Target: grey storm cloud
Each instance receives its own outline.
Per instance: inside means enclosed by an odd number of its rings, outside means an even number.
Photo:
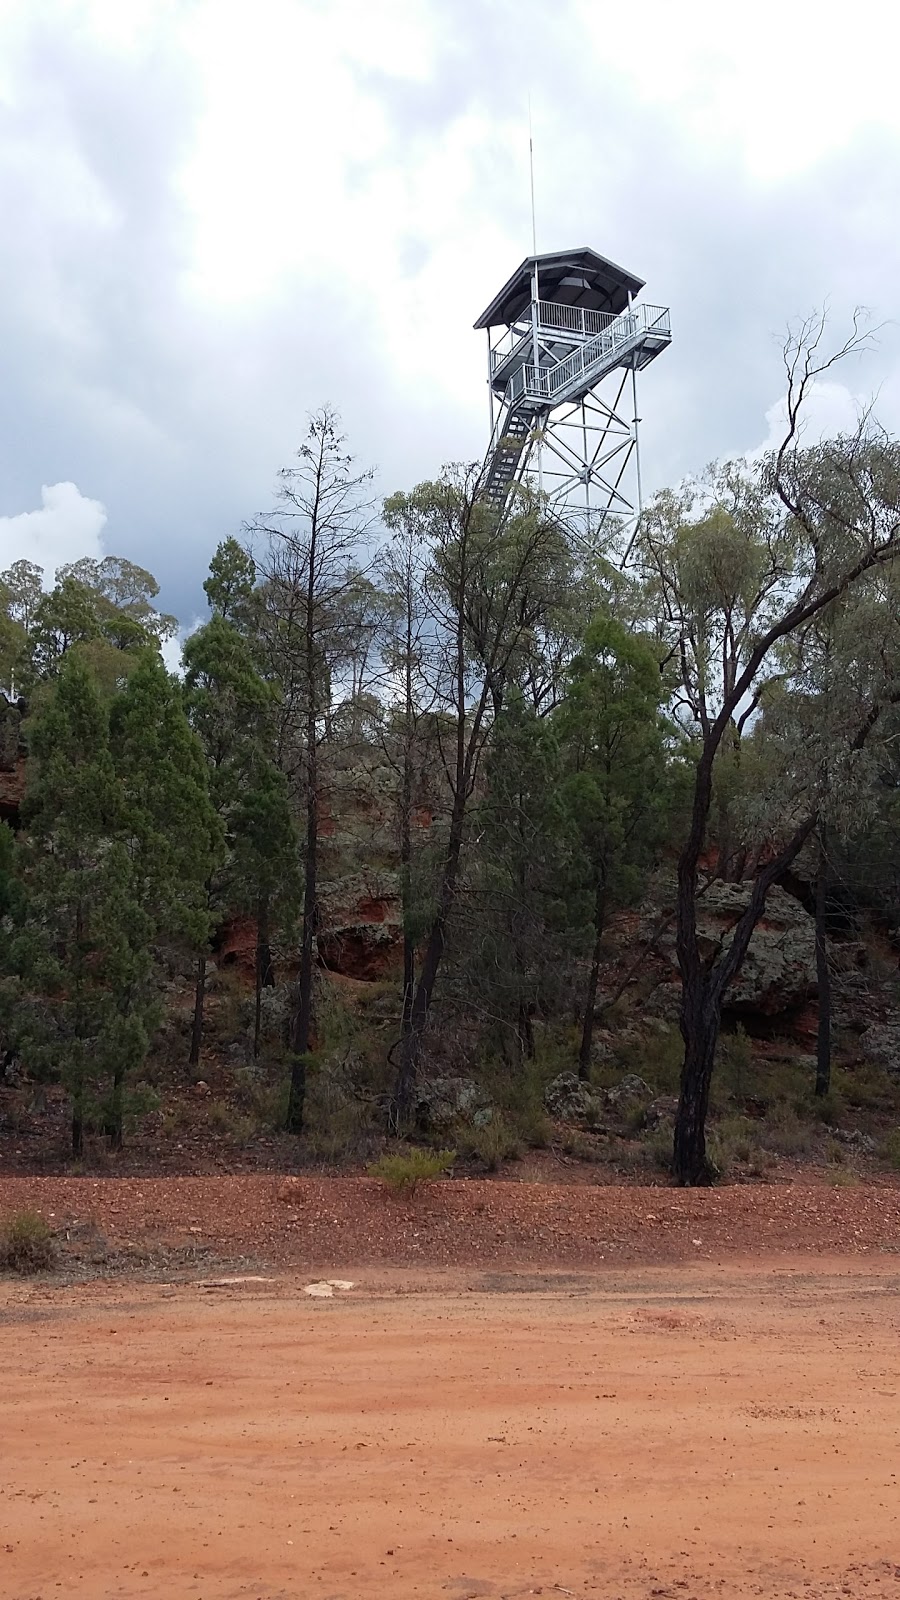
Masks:
[[[432,475],[444,460],[476,458],[487,444],[483,345],[471,323],[530,246],[526,97],[532,97],[539,249],[588,244],[647,279],[649,299],[672,306],[674,344],[647,374],[642,393],[645,469],[651,487],[763,442],[781,387],[779,344],[787,320],[829,300],[836,331],[861,303],[880,321],[893,315],[900,251],[894,216],[899,128],[859,112],[834,139],[835,103],[819,108],[823,144],[795,160],[805,124],[777,101],[779,82],[744,85],[747,137],[716,127],[716,99],[699,120],[690,100],[622,65],[654,44],[653,15],[631,36],[611,8],[564,3],[349,3],[134,0],[135,29],[122,35],[121,6],[46,2],[14,6],[0,30],[0,198],[7,242],[0,269],[0,534],[25,538],[45,486],[62,485],[105,508],[104,547],[149,566],[162,582],[164,603],[188,621],[200,605],[202,576],[214,545],[267,502],[275,474],[299,443],[306,414],[324,400],[337,404],[359,461],[376,465],[382,493]],[[884,421],[900,422],[900,392],[892,376],[897,337],[888,325],[871,356],[839,379],[864,398],[878,388]],[[704,56],[707,8],[698,1],[695,42],[700,100],[740,59],[739,35]],[[829,96],[828,84],[797,75],[796,96]],[[747,138],[764,156],[745,160]],[[763,5],[761,28],[779,12]]]

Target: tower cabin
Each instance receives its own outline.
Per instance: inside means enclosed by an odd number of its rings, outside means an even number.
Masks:
[[[639,302],[645,282],[587,247],[527,257],[473,325],[487,332],[492,438],[484,469],[482,494],[502,513],[512,484],[524,475],[534,439],[554,450],[556,429],[571,423],[576,408],[585,427],[584,458],[573,462],[571,446],[560,439],[564,463],[574,470],[560,473],[559,497],[572,482],[611,488],[601,472],[609,439],[592,439],[589,458],[585,406],[608,377],[617,372],[624,378],[645,368],[671,340],[669,309]],[[616,422],[616,405],[601,404],[601,411]],[[620,495],[613,491],[607,510]],[[627,455],[636,448],[636,434]]]

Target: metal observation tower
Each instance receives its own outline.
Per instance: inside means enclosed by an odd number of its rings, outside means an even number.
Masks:
[[[637,376],[671,341],[669,309],[638,301],[644,282],[588,248],[528,256],[474,324],[487,332],[491,439],[482,474],[482,495],[503,515],[511,502],[513,486],[529,478],[572,527],[589,539],[631,540],[641,508],[641,488]]]

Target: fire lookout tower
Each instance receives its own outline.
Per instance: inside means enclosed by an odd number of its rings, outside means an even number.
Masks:
[[[482,493],[503,515],[513,486],[529,476],[568,520],[579,525],[586,536],[626,534],[634,527],[642,506],[636,377],[671,341],[669,309],[637,302],[644,282],[588,248],[528,256],[474,324],[487,331],[491,440],[483,470]]]

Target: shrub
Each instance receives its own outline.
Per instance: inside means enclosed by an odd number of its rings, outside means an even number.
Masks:
[[[25,1275],[49,1268],[55,1261],[56,1249],[52,1231],[46,1221],[36,1212],[22,1211],[13,1214],[0,1224],[0,1269]]]
[[[256,1127],[252,1118],[242,1115],[234,1110],[225,1101],[214,1101],[208,1106],[207,1116],[208,1124],[211,1129],[238,1144],[246,1144],[256,1131]]]
[[[432,1181],[450,1168],[457,1153],[449,1150],[429,1151],[414,1146],[391,1154],[386,1154],[367,1168],[368,1174],[381,1180],[392,1193],[399,1194],[403,1193],[414,1194],[420,1184]]]
[[[459,1134],[457,1141],[461,1153],[482,1161],[489,1172],[497,1171],[503,1161],[515,1159],[520,1155],[520,1142],[516,1131],[501,1115],[494,1115],[484,1127],[467,1128]]]
[[[790,1107],[776,1107],[760,1125],[760,1142],[768,1149],[784,1156],[810,1155],[815,1143],[815,1129],[800,1119]]]

